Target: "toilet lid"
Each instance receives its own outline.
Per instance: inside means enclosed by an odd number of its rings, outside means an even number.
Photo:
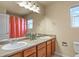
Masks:
[[[76,55],[75,56],[75,57],[79,57],[79,54],[78,54]]]

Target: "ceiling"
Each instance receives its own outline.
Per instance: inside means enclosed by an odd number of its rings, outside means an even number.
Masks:
[[[45,6],[47,6],[53,3],[55,1],[39,1],[39,3]]]
[[[5,2],[1,1],[0,2],[0,7],[6,9],[8,12],[9,13],[21,15],[30,14],[28,13],[33,12],[26,9],[19,6],[17,6],[19,5],[15,3],[18,1],[3,1]],[[48,2],[44,1],[39,1],[39,3],[45,6],[49,5],[51,2],[46,1]]]

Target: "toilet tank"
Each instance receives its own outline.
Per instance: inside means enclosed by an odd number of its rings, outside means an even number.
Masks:
[[[74,44],[74,49],[75,53],[79,53],[79,41],[75,41]]]

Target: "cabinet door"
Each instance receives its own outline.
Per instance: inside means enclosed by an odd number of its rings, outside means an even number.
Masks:
[[[46,55],[46,43],[42,43],[38,45],[37,48],[37,56],[40,57],[45,57]]]
[[[52,41],[50,40],[51,41],[47,41],[47,55],[48,57],[51,56],[52,52]]]
[[[32,56],[36,57],[36,47],[32,47],[30,48],[25,50],[24,53],[24,57],[34,57]]]
[[[19,52],[15,54],[10,56],[11,57],[23,57],[23,53],[21,52]]]
[[[55,51],[55,39],[53,39],[52,42],[52,55],[54,55]]]
[[[46,47],[44,47],[38,50],[38,57],[45,57],[46,55]]]

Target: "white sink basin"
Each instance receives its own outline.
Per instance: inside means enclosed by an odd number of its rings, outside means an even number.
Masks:
[[[20,41],[20,42],[13,43],[9,43],[3,46],[2,47],[3,50],[12,50],[21,48],[26,46],[27,44],[27,42]]]

